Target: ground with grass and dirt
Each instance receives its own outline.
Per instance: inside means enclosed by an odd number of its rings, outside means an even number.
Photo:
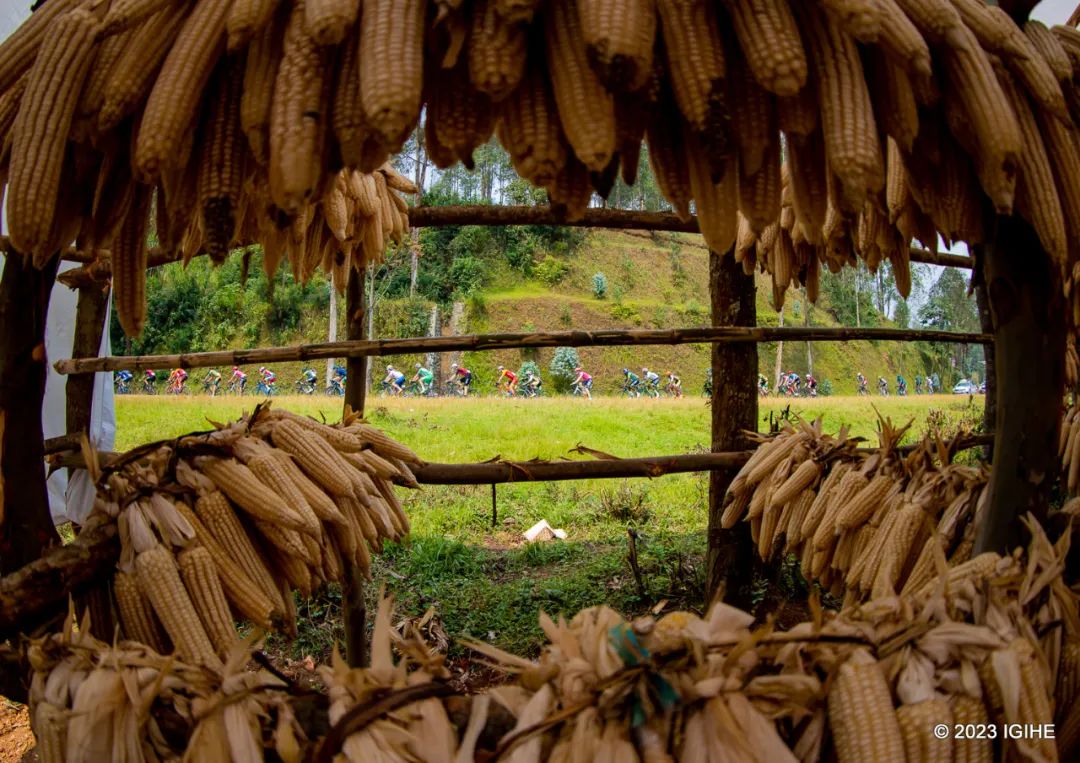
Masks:
[[[602,602],[631,615],[658,606],[701,608],[703,600],[707,481],[704,475],[678,474],[651,480],[607,480],[499,485],[496,492],[498,520],[491,525],[491,486],[431,486],[401,493],[414,530],[405,544],[389,544],[376,562],[372,599],[382,585],[397,597],[400,617],[420,618],[432,607],[438,616],[424,626],[437,637],[482,639],[519,653],[534,653],[541,644],[536,612],[569,613]],[[580,399],[557,397],[533,400],[483,399],[371,399],[367,417],[430,461],[464,463],[491,459],[561,458],[579,444],[623,457],[674,454],[707,449],[710,414],[704,398],[673,400]],[[975,426],[982,416],[982,399],[957,396],[926,397],[782,399],[761,400],[762,430],[787,411],[809,418],[823,416],[827,431],[849,425],[851,434],[876,443],[877,412],[901,423],[914,419],[909,441],[935,427]],[[229,421],[259,402],[254,397],[236,398],[122,396],[117,399],[119,449],[210,428],[210,421]],[[330,590],[298,607],[304,624],[293,646],[277,645],[287,659],[325,658],[341,631],[339,590]],[[273,404],[330,421],[340,418],[340,399],[317,397],[278,398]],[[567,540],[528,545],[521,534],[541,518],[568,533]],[[641,577],[640,585],[627,562],[629,530],[634,530]],[[451,646],[451,657],[460,657],[461,649]]]

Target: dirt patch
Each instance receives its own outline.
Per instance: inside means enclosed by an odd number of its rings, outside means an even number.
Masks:
[[[29,763],[38,761],[39,757],[35,749],[36,741],[31,730],[28,710],[27,706],[11,702],[0,696],[0,763]]]

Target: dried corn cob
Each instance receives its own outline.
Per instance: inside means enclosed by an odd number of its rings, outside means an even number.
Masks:
[[[649,163],[661,191],[681,220],[691,220],[690,201],[693,197],[690,176],[690,167],[685,151],[679,149],[678,143],[681,132],[677,117],[667,108],[671,103],[665,99],[660,101],[646,128],[646,137],[649,149],[648,154]]]
[[[869,756],[879,756],[888,760],[900,760],[904,754],[903,738],[893,710],[889,688],[878,664],[865,649],[856,649],[840,667],[828,698],[829,723],[839,762],[864,760]]]
[[[700,161],[699,145],[694,134],[688,131],[685,162],[689,169],[689,181],[701,232],[710,250],[718,255],[725,255],[731,248],[735,240],[737,201],[736,173],[734,167],[730,167],[717,182],[712,179],[707,162]]]
[[[421,105],[423,68],[423,37],[426,3],[421,0],[366,0],[361,16],[360,31],[360,70],[365,74],[361,80],[361,97],[365,115],[372,129],[382,142],[386,150],[392,153],[399,149],[419,117]],[[393,60],[394,66],[384,65]]]
[[[305,0],[304,23],[307,31],[317,44],[325,46],[338,45],[350,31],[356,21],[360,8],[360,0]]]
[[[149,600],[175,647],[183,658],[213,668],[220,668],[221,664],[212,646],[178,573],[175,559],[164,546],[159,545],[137,554],[135,562],[139,588]]]
[[[244,139],[240,118],[242,72],[227,64],[218,73],[209,120],[200,158],[197,185],[206,253],[217,262],[223,261],[237,231],[245,162]]]
[[[249,468],[235,459],[206,456],[196,458],[194,466],[212,480],[219,490],[239,507],[255,518],[281,525],[289,529],[304,530],[306,526],[305,520],[294,513],[292,509],[283,503],[277,494],[259,480]]]
[[[900,7],[895,0],[877,0],[882,20],[878,43],[879,49],[889,57],[895,65],[901,66],[914,77],[929,78],[932,72],[930,51],[926,42],[916,27]]]
[[[980,728],[989,723],[989,718],[982,700],[963,694],[951,696],[950,706],[953,723]],[[961,739],[953,740],[954,759],[959,763],[990,763],[994,758],[993,743],[989,738],[979,735],[971,735]]]
[[[474,88],[470,83],[465,64],[461,62],[455,69],[441,69],[430,78],[426,102],[426,128],[434,129],[437,142],[447,149],[456,161],[460,161],[470,170],[474,168],[473,151],[489,140],[494,130],[495,114],[490,97]]]
[[[872,51],[866,56],[868,81],[877,117],[884,132],[892,138],[907,152],[911,152],[919,129],[919,115],[915,95],[908,75],[900,66],[878,51]]]
[[[526,69],[527,51],[525,28],[509,20],[499,13],[496,0],[480,0],[473,12],[472,27],[468,43],[468,75],[474,87],[498,102],[510,95],[522,80]]]
[[[186,19],[167,55],[151,91],[141,121],[136,142],[134,162],[137,173],[147,182],[156,181],[164,168],[177,161],[177,149],[196,116],[202,94],[224,45],[226,15],[231,4],[212,0],[198,0]]]
[[[832,16],[845,32],[861,42],[868,43],[873,43],[877,41],[883,24],[883,13],[880,5],[873,0],[821,0],[821,4],[827,13]]]
[[[282,420],[274,424],[271,435],[274,444],[291,455],[306,472],[334,495],[349,495],[352,491],[351,483],[347,476],[348,466],[341,457],[326,441],[292,421]]]
[[[182,579],[205,630],[218,655],[226,659],[238,640],[235,627],[215,565],[209,552],[204,547],[196,546],[180,552],[177,559]]]
[[[1006,66],[1013,74],[1021,87],[1040,107],[1064,120],[1069,120],[1069,115],[1061,84],[1047,61],[1029,38],[1022,34],[1018,34],[1019,40],[1024,49],[1025,57],[1009,57],[1005,59]]]
[[[738,208],[750,223],[752,231],[759,232],[779,216],[781,205],[781,180],[780,157],[781,150],[779,136],[773,131],[771,143],[767,147],[761,167],[753,174],[748,176],[744,171],[741,158],[738,163]],[[784,237],[781,246],[790,248],[791,242],[789,237]],[[779,281],[786,280],[780,277]]]
[[[271,20],[281,0],[232,0],[226,21],[229,51],[238,51],[263,32]]]
[[[119,320],[124,331],[129,337],[139,337],[144,326],[147,310],[145,289],[147,254],[147,239],[148,221],[152,191],[149,187],[137,185],[134,190],[133,197],[112,245],[111,252],[115,306]]]
[[[145,644],[160,654],[167,654],[169,650],[169,643],[165,635],[149,601],[139,589],[136,574],[117,571],[113,579],[113,587],[118,613],[124,634],[127,638]]]
[[[57,30],[54,25],[59,18],[80,4],[79,0],[51,0],[46,4],[40,4],[27,20],[0,43],[0,92],[7,92],[36,62],[39,50],[46,40],[53,38]]]
[[[613,93],[638,91],[645,84],[651,73],[656,23],[655,0],[577,0],[582,35],[589,64],[602,84]]]
[[[33,258],[36,267],[41,268],[56,252],[44,250],[49,244],[56,214],[68,133],[78,100],[78,95],[92,64],[100,23],[94,14],[80,7],[63,15],[55,21],[29,72],[27,83],[13,127],[7,198],[7,220],[12,243],[18,251]]]
[[[793,96],[803,88],[807,81],[808,67],[801,39],[787,0],[725,0],[724,4],[731,18],[733,29],[750,71],[758,83],[769,92],[779,96]]]
[[[1030,18],[1024,25],[1023,31],[1033,45],[1035,49],[1047,63],[1058,80],[1065,84],[1072,80],[1073,74],[1073,68],[1069,56],[1059,40],[1042,22]]]
[[[247,48],[240,110],[241,122],[252,155],[261,166],[269,163],[269,135],[271,116],[271,109],[277,69],[282,56],[281,48],[283,27],[269,22],[253,38]],[[348,45],[342,67],[349,66]],[[342,73],[338,80],[347,81],[348,77]]]

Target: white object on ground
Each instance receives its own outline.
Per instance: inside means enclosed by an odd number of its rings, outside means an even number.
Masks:
[[[529,542],[548,541],[555,539],[565,540],[568,537],[566,531],[560,528],[552,528],[546,520],[541,520],[527,530],[524,534],[525,539]]]

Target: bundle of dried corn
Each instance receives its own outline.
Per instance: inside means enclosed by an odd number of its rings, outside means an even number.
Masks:
[[[171,646],[187,661],[216,666],[236,645],[235,619],[246,619],[264,630],[277,625],[295,633],[294,590],[305,596],[327,582],[344,580],[347,563],[370,575],[371,553],[381,551],[383,539],[398,540],[408,533],[408,522],[392,484],[416,485],[409,464],[421,463],[415,454],[351,414],[338,426],[329,426],[301,416],[260,406],[252,415],[209,433],[190,435],[137,449],[113,462],[100,480],[96,512],[116,519],[120,530],[121,555],[112,585],[124,634],[165,654]]]
[[[77,628],[69,617],[62,632],[34,641],[28,648],[28,659],[33,671],[30,695],[32,725],[38,742],[37,752],[43,763],[77,763],[108,760],[121,761],[177,760],[184,754],[189,760],[262,761],[266,728],[266,745],[284,761],[297,761],[308,739],[295,718],[286,684],[268,670],[248,671],[250,652],[246,645],[239,645],[222,670],[211,671],[158,653],[143,644],[125,640],[111,646],[91,637],[86,623]]]
[[[856,439],[848,438],[844,429],[835,437],[823,433],[820,419],[812,423],[800,421],[765,439],[734,479],[726,494],[722,525],[728,529],[741,520],[749,521],[759,555],[767,560],[780,553],[799,557],[804,578],[817,582],[848,603],[917,589],[934,575],[933,553],[943,547],[951,565],[968,560],[974,540],[976,514],[988,479],[986,469],[952,463],[951,444],[927,439],[905,455],[896,447],[910,425],[895,428],[887,418],[879,422],[880,449],[872,454],[855,451]]]
[[[403,202],[384,187],[415,190],[385,165],[425,114],[423,144],[437,167],[470,162],[473,151],[496,134],[519,172],[573,218],[587,208],[594,190],[606,196],[618,173],[633,181],[644,141],[661,190],[680,216],[695,208],[710,248],[726,253],[744,226],[760,247],[755,255],[784,286],[793,276],[814,284],[819,263],[838,268],[857,253],[871,263],[892,259],[903,292],[908,241],[980,243],[985,235],[983,193],[1002,214],[1016,209],[1029,220],[1064,275],[1070,275],[1080,241],[1080,145],[1077,136],[1080,31],[1066,27],[1017,26],[1006,14],[977,0],[792,3],[787,0],[514,0],[370,0],[178,0],[150,1],[51,0],[0,46],[0,125],[12,241],[40,265],[76,236],[93,248],[111,248],[120,273],[139,271],[150,215],[165,246],[220,255],[233,241],[264,243],[272,267],[288,249],[299,272],[348,260],[350,248],[377,257],[386,238],[402,231]],[[349,227],[341,198],[361,211],[366,222]],[[126,328],[138,329],[140,311],[126,307]],[[780,223],[788,236],[768,232]]]
[[[233,650],[226,668],[195,668],[122,641],[115,649],[72,630],[31,643],[33,717],[48,761],[88,759],[75,744],[108,715],[115,733],[95,736],[91,756],[116,759],[114,746],[123,745],[129,760],[210,755],[216,744],[236,760],[299,759],[463,762],[493,757],[512,761],[623,760],[670,761],[818,760],[831,749],[840,763],[876,756],[888,759],[1016,759],[1045,761],[1069,758],[1080,742],[1078,598],[1062,578],[1069,534],[1054,543],[1031,521],[1032,543],[1026,555],[990,555],[950,570],[939,560],[939,575],[918,593],[880,598],[837,613],[822,610],[816,596],[810,599],[811,619],[785,632],[753,624],[753,616],[717,602],[703,618],[685,611],[628,621],[607,607],[594,607],[557,621],[541,614],[540,624],[550,642],[534,662],[477,642],[470,646],[516,678],[470,700],[452,699],[443,657],[429,647],[416,629],[400,635],[393,629],[390,599],[380,602],[373,635],[371,667],[348,669],[337,656],[320,671],[329,695],[327,703],[278,691],[280,684],[264,673],[240,673],[248,645]],[[954,738],[954,724],[1021,724],[1030,727],[1057,723],[1057,739]],[[106,699],[94,687],[83,701],[82,691],[99,683],[114,690]],[[933,728],[944,722],[951,731],[943,739]]]

